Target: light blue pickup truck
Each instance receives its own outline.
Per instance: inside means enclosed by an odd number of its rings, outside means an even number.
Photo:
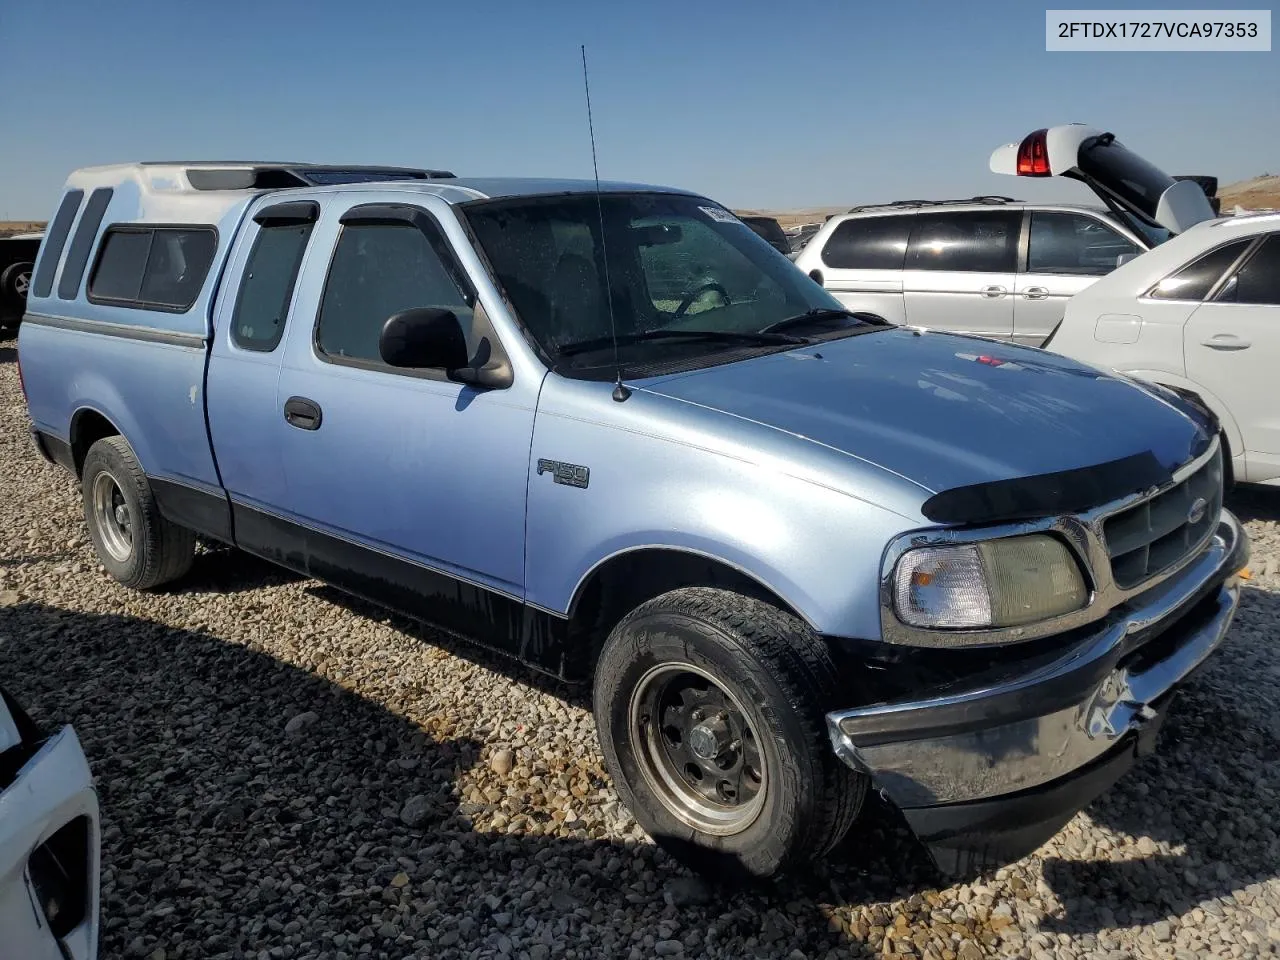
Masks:
[[[648,833],[688,863],[721,876],[768,877],[823,855],[854,825],[869,787],[897,805],[942,869],[966,873],[1031,852],[1150,748],[1174,691],[1221,642],[1235,611],[1248,540],[1224,505],[1218,425],[1195,401],[1029,348],[893,325],[848,311],[717,202],[685,191],[617,183],[463,179],[442,171],[256,163],[141,163],[82,169],[69,177],[37,260],[18,348],[35,444],[79,479],[87,524],[102,564],[119,582],[145,590],[183,575],[200,534],[477,640],[565,680],[591,682],[602,751],[622,797]]]

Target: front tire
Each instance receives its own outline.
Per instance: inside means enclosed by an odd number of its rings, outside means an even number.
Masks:
[[[146,476],[127,441],[122,436],[111,436],[94,443],[85,458],[81,481],[84,512],[91,539],[100,561],[112,577],[126,586],[140,590],[147,590],[179,578],[189,570],[194,559],[195,533],[163,518]]]
[[[595,673],[594,710],[605,761],[620,795],[642,827],[669,853],[693,868],[723,880],[768,878],[825,855],[846,833],[861,807],[868,783],[839,761],[829,745],[823,713],[837,705],[836,671],[826,646],[805,623],[762,601],[724,590],[688,588],[669,592],[636,608],[615,627],[604,647]]]

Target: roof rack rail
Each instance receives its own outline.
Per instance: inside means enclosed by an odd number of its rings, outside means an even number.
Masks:
[[[253,190],[355,183],[432,179],[452,179],[456,175],[446,170],[365,165],[264,162],[260,161],[152,161],[141,163],[144,167],[161,166],[183,167],[191,188],[198,190]]]
[[[890,202],[877,204],[864,204],[850,208],[848,212],[853,213],[874,209],[918,207],[967,203],[976,203],[996,205],[1021,202],[1014,198],[996,195],[980,195],[969,198],[944,200],[930,200],[926,199],[912,200],[898,200]]]

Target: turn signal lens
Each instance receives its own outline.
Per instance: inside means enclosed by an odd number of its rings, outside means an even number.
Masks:
[[[1088,593],[1079,566],[1063,542],[1044,533],[969,544],[921,548],[905,553],[898,563],[895,578],[895,604],[898,616],[904,623],[925,628],[976,629],[1015,626],[1045,620],[1082,608],[1088,602]]]

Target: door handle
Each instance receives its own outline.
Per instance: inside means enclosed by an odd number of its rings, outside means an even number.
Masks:
[[[1203,341],[1201,345],[1217,350],[1225,350],[1229,351],[1246,349],[1251,346],[1251,342],[1230,334],[1218,334],[1211,338]]]
[[[1048,298],[1049,294],[1048,289],[1042,286],[1030,286],[1024,289],[1025,298],[1028,300],[1043,300]]]
[[[983,297],[990,298],[999,298],[1006,295],[1007,290],[1004,286],[998,285],[989,285],[981,288],[981,293]]]
[[[320,427],[322,420],[322,410],[315,402],[303,397],[294,396],[289,398],[284,405],[284,417],[289,424],[304,430],[315,430]]]

